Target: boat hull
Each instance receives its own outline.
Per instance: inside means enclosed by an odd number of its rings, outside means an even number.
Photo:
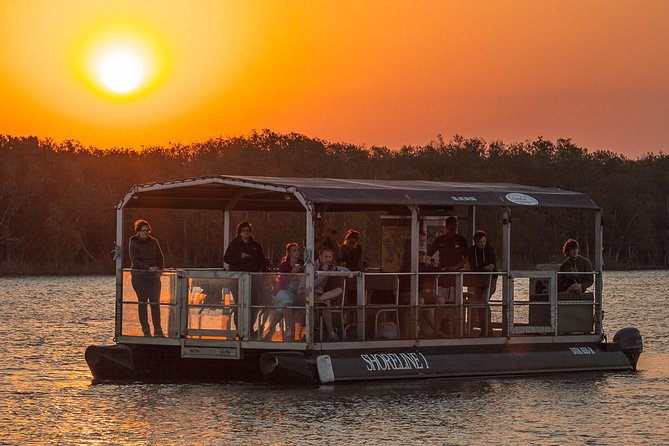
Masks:
[[[348,351],[336,351],[300,354],[280,352],[265,352],[260,359],[260,368],[266,379],[272,382],[290,384],[311,384],[337,382],[395,379],[413,379],[516,375],[589,371],[634,370],[636,366],[636,359],[631,358],[612,344],[603,344],[541,347],[523,344],[498,348],[480,348],[464,347],[429,349],[396,349]]]
[[[133,344],[118,344],[111,345],[89,346],[85,353],[86,360],[93,376],[94,383],[123,380],[192,381],[260,381],[264,379],[258,365],[261,352],[255,351],[246,351],[241,359],[183,358],[180,346]]]
[[[266,381],[285,384],[315,384],[352,381],[515,375],[585,371],[634,370],[638,357],[622,351],[617,343],[554,345],[516,344],[508,345],[423,347],[410,349],[390,349],[328,350],[300,352],[286,351],[244,350],[241,359],[183,358],[179,346],[124,344],[89,347],[86,351],[86,359],[96,382],[124,380],[193,381]]]

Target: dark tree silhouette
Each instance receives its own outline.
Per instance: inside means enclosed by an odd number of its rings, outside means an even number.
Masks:
[[[527,141],[509,144],[456,135],[448,142],[441,137],[423,146],[404,146],[395,151],[384,147],[362,147],[341,142],[332,143],[295,133],[281,134],[266,130],[243,137],[217,138],[197,144],[144,148],[140,151],[117,148],[106,150],[81,146],[78,142],[0,135],[0,274],[44,273],[109,273],[113,271],[108,255],[115,237],[115,203],[135,184],[192,176],[217,174],[499,182],[556,187],[588,193],[604,210],[605,234],[604,259],[608,268],[667,268],[669,263],[669,155],[649,154],[636,160],[605,151],[590,152],[567,139]],[[168,265],[207,266],[222,264],[222,211],[190,211],[168,212],[152,210],[135,216],[148,218],[158,229]],[[515,255],[523,265],[559,260],[559,247],[563,237],[576,236],[590,250],[594,229],[577,216],[558,211],[535,215],[517,212],[513,230]],[[303,231],[297,218],[272,219],[270,233],[264,213],[245,213],[237,217],[257,220],[257,235],[278,254],[286,240],[303,240]],[[365,233],[365,251],[372,258],[379,249],[377,215],[333,218],[337,226],[354,226]],[[480,218],[494,241],[497,216],[493,211]],[[542,232],[542,238],[525,239],[518,234]]]

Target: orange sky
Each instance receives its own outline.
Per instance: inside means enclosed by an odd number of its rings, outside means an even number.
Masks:
[[[256,1],[181,1],[1,0],[0,5],[0,94],[0,133],[78,140],[97,147],[156,145],[202,141],[211,137],[243,135],[266,127],[279,132],[298,132],[328,140],[397,148],[404,144],[425,144],[441,133],[448,140],[453,134],[512,142],[528,139],[568,137],[590,150],[605,149],[635,157],[669,148],[669,1],[534,1]],[[103,86],[93,64],[114,44],[136,51],[144,61],[144,78],[135,92],[118,95]]]

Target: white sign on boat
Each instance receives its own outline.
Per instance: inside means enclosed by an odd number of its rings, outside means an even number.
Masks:
[[[506,199],[513,203],[518,205],[533,206],[537,205],[539,203],[537,199],[528,195],[520,193],[510,193],[506,195]]]

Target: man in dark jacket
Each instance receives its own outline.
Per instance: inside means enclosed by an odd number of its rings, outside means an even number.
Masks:
[[[161,284],[161,275],[164,265],[164,257],[158,241],[150,236],[151,228],[148,222],[144,220],[136,220],[134,226],[136,234],[130,238],[129,251],[131,262],[131,271],[132,285],[139,301],[138,310],[139,320],[144,336],[152,336],[148,322],[147,303],[151,306],[151,313],[154,330],[154,336],[160,337],[164,336],[161,326],[160,302]]]

